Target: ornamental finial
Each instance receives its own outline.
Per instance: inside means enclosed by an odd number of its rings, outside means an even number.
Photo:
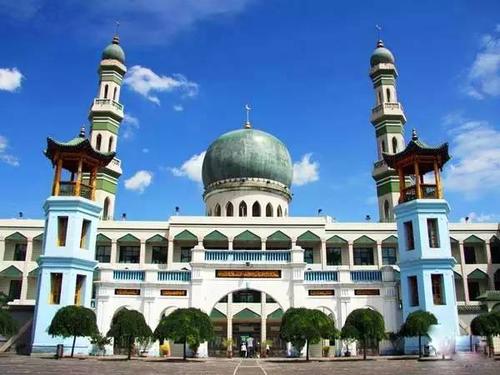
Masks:
[[[82,126],[80,130],[79,137],[81,138],[85,138],[86,136],[86,131],[84,126]]]
[[[414,141],[418,140],[418,137],[417,132],[415,128],[413,128],[412,131],[412,140]]]
[[[112,43],[115,44],[119,44],[119,37],[118,32],[120,24],[120,22],[119,21],[115,21],[115,34],[112,40]]]
[[[250,129],[251,127],[250,118],[250,114],[251,108],[248,103],[247,105],[246,103],[245,107],[246,113],[246,118],[245,129]]]

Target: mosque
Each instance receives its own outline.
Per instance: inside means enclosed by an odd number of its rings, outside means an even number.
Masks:
[[[40,220],[16,219],[0,220],[0,291],[10,296],[9,309],[22,322],[20,332],[0,347],[0,352],[24,340],[32,353],[54,351],[57,344],[71,345],[59,337],[50,337],[46,330],[56,311],[63,306],[74,304],[87,306],[95,311],[100,331],[105,334],[115,313],[124,308],[140,310],[151,329],[155,328],[161,317],[180,307],[197,307],[209,314],[215,326],[216,339],[200,346],[198,355],[221,356],[225,339],[232,339],[236,346],[250,335],[259,343],[269,343],[273,355],[287,355],[287,344],[279,338],[281,316],[290,307],[318,308],[332,318],[339,330],[352,310],[368,307],[382,313],[387,332],[397,332],[409,312],[421,309],[433,312],[440,321],[433,333],[433,344],[438,346],[445,341],[454,343],[458,350],[468,350],[471,318],[482,312],[500,308],[500,246],[499,223],[448,223],[449,207],[444,197],[440,174],[449,157],[447,143],[437,147],[427,146],[414,131],[408,143],[404,139],[406,118],[396,88],[397,71],[393,54],[379,41],[370,58],[369,76],[373,83],[374,105],[370,112],[375,138],[373,174],[378,197],[379,221],[339,222],[327,216],[293,217],[291,202],[292,163],[287,146],[274,136],[251,125],[250,121],[219,137],[208,147],[203,166],[205,216],[173,216],[165,221],[133,221],[115,217],[116,190],[123,169],[117,154],[120,124],[124,117],[124,106],[120,101],[121,84],[127,71],[124,52],[116,35],[103,52],[98,71],[98,89],[89,111],[90,133],[83,130],[73,140],[62,142],[48,137],[45,153],[54,170],[51,194],[44,203],[45,218]],[[341,355],[345,344],[338,340],[313,346],[313,355],[320,355],[322,345],[335,346],[329,353]],[[77,339],[76,353],[87,354],[93,350],[87,339]],[[389,342],[382,342],[374,351],[387,354],[393,350]],[[158,344],[148,347],[148,355],[158,355]],[[107,354],[120,352],[120,347],[111,345]]]

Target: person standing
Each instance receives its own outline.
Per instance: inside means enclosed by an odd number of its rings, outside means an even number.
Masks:
[[[254,340],[251,336],[247,338],[247,345],[248,353],[248,357],[254,357]]]
[[[240,349],[240,353],[241,351],[240,355],[244,358],[248,357],[247,356],[247,347],[244,340],[243,342],[242,340],[242,343]]]

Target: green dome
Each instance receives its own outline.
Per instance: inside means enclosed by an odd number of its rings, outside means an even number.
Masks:
[[[117,60],[123,64],[125,63],[125,55],[123,50],[119,44],[119,39],[116,35],[113,39],[111,44],[110,44],[103,50],[102,55],[102,59],[113,59]]]
[[[245,128],[225,133],[213,142],[208,149],[203,162],[202,171],[203,181],[205,188],[216,181],[239,178],[258,178],[276,181],[290,187],[292,179],[293,168],[290,155],[285,145],[277,138],[265,132],[249,128]]]
[[[372,67],[380,63],[389,63],[394,64],[395,59],[392,53],[389,49],[385,48],[383,43],[380,39],[377,44],[377,47],[373,52],[370,59],[370,63]]]

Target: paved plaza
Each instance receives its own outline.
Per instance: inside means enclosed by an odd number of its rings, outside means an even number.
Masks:
[[[301,361],[272,359],[268,360],[243,359],[220,359],[190,360],[186,362],[179,360],[140,360],[134,359],[130,361],[121,360],[73,359],[64,359],[60,360],[12,355],[0,357],[0,374],[6,375],[15,374],[73,374],[77,375],[106,374],[133,374],[138,375],[157,374],[228,375],[266,375],[290,374],[319,375],[368,374],[372,375],[383,374],[420,374],[459,375],[463,374],[472,375],[500,374],[500,361],[486,359],[479,355],[458,355],[451,361],[431,361],[419,362],[414,359],[389,359],[380,357],[374,360],[363,361],[355,360],[312,361],[308,363]]]

